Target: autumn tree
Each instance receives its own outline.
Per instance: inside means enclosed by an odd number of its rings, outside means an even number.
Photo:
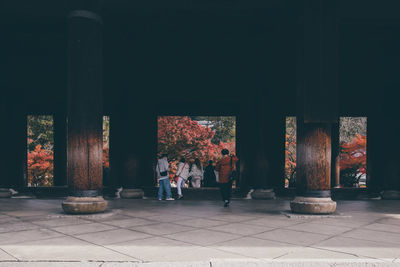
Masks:
[[[54,166],[53,162],[54,158],[53,151],[44,149],[41,145],[37,145],[34,150],[29,152],[27,160],[28,170],[28,183],[32,186],[53,186],[53,174]]]
[[[285,148],[285,177],[287,181],[287,186],[291,187],[295,186],[296,166],[296,117],[286,117],[286,125]]]
[[[359,183],[361,177],[366,174],[366,136],[357,134],[356,135],[351,142],[345,142],[341,144],[340,164],[341,180],[341,184],[352,187],[355,184]]]

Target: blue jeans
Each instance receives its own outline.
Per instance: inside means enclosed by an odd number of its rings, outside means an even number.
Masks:
[[[171,190],[171,186],[168,178],[164,179],[159,181],[158,199],[162,199],[164,190],[166,193],[166,198],[170,198],[172,197]]]

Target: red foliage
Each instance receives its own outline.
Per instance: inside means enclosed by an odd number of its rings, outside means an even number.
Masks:
[[[296,149],[295,151],[296,144],[296,140],[295,136],[291,136],[290,134],[286,134],[285,147],[285,168],[287,176],[287,180],[288,179],[292,178],[295,174],[296,170]]]
[[[234,154],[235,150],[235,142],[220,143],[219,145],[213,144],[211,141],[215,133],[209,128],[201,125],[197,122],[186,116],[164,116],[158,118],[158,150],[159,154],[164,153],[168,153],[168,157],[171,162],[171,176],[173,176],[177,161],[182,157],[184,157],[188,160],[195,160],[193,159],[198,158],[204,163],[209,160],[218,160],[221,156],[221,151],[224,147]]]
[[[109,160],[109,150],[108,146],[104,146],[103,148],[103,152],[102,161],[103,165],[105,168],[109,168],[110,165]]]
[[[358,133],[351,143],[343,143],[341,149],[340,170],[344,170],[353,168],[358,169],[359,172],[366,174],[366,136],[361,136]]]
[[[40,186],[51,186],[53,182],[52,180],[54,167],[53,162],[54,159],[53,152],[48,150],[43,149],[41,145],[37,145],[34,150],[28,153],[27,166],[28,164],[28,181],[31,185]]]

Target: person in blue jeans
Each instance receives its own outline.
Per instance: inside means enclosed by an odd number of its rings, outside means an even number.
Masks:
[[[169,179],[169,165],[167,157],[167,154],[162,154],[160,159],[158,159],[156,170],[157,176],[159,181],[158,200],[162,201],[164,190],[166,194],[166,200],[171,201],[169,200],[174,200],[174,198],[172,198],[171,187]]]

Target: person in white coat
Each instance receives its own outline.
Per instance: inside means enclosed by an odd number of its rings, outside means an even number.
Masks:
[[[166,196],[166,200],[173,200],[171,192],[171,188],[169,178],[169,165],[167,157],[167,154],[163,154],[160,159],[158,159],[156,170],[157,176],[159,180],[158,200],[162,200],[163,198],[163,194],[165,190]]]
[[[183,198],[182,189],[184,186],[189,176],[189,165],[186,161],[185,158],[181,158],[180,162],[178,163],[176,175],[178,177],[177,184],[178,199],[179,199]]]
[[[198,158],[197,157],[192,165],[191,170],[189,174],[192,178],[191,181],[193,188],[200,188],[201,184],[201,182],[203,179],[203,168]]]

